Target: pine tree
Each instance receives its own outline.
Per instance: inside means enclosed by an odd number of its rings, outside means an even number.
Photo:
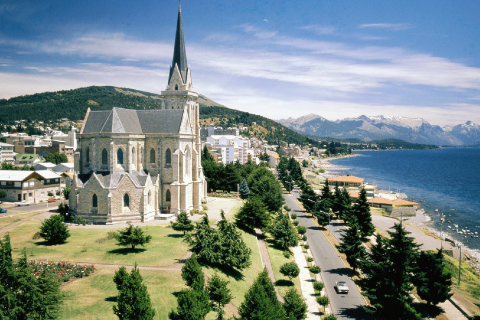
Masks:
[[[371,214],[370,210],[370,206],[367,200],[366,191],[363,187],[359,196],[358,203],[353,208],[353,215],[355,216],[360,228],[360,231],[362,238],[366,238],[374,234],[375,228],[372,222]]]
[[[319,224],[320,225],[324,227],[328,225],[330,221],[331,217],[330,213],[328,212],[330,210],[322,205],[322,202],[326,200],[322,200],[315,206],[313,213],[314,216],[316,217]],[[323,211],[326,209],[327,211]]]
[[[287,214],[279,213],[274,223],[271,228],[271,233],[275,240],[276,244],[279,248],[283,250],[287,250],[291,247],[294,247],[298,245],[298,236],[296,230],[290,220]]]
[[[330,189],[330,187],[328,179],[326,179],[323,187],[321,193],[320,200],[322,200],[325,202],[325,206],[329,208],[326,210],[324,211],[328,211],[328,209],[332,209],[331,208],[333,201],[333,195]]]
[[[244,227],[247,229],[252,230],[255,228],[259,228],[262,229],[268,226],[270,221],[270,215],[261,199],[257,197],[253,197],[248,199],[244,205],[236,215],[235,217],[237,225]]]
[[[152,308],[149,294],[148,294],[146,286],[142,283],[143,279],[136,265],[135,267],[131,272],[129,276],[125,269],[123,266],[115,274],[114,279],[113,279],[119,292],[117,296],[117,304],[113,306],[114,314],[118,316],[119,319],[139,319],[146,320],[153,319],[155,315],[155,310]]]
[[[342,232],[342,241],[340,245],[337,245],[339,252],[346,254],[347,261],[355,272],[359,265],[359,263],[366,255],[365,249],[361,240],[361,236],[359,232],[359,227],[355,220],[349,223],[348,228]]]
[[[306,318],[307,306],[303,300],[300,294],[293,288],[287,291],[284,297],[283,307],[286,313],[288,320],[302,320]]]
[[[200,320],[205,319],[205,317],[211,310],[211,304],[209,298],[208,293],[205,289],[201,290],[189,289],[185,289],[180,291],[177,297],[177,303],[178,305],[176,311],[172,310],[169,314],[169,319],[174,320]]]
[[[246,182],[245,178],[244,178],[241,183],[239,188],[239,192],[240,198],[244,200],[248,199],[250,195],[250,191]]]
[[[339,185],[337,181],[335,184],[335,192],[332,199],[332,205],[331,207],[333,212],[339,217],[341,216],[341,212],[343,208],[343,206],[342,206],[344,201],[343,196],[343,192],[339,189]]]
[[[194,226],[189,218],[187,213],[183,211],[181,213],[177,215],[176,220],[176,222],[172,222],[172,229],[176,231],[183,231],[183,232],[185,236],[186,231],[190,231],[193,230]]]
[[[259,275],[248,291],[245,295],[245,298],[239,309],[239,313],[242,320],[286,320],[286,314],[281,304],[277,299],[274,287],[268,276],[268,272],[265,268]]]
[[[63,244],[70,235],[68,227],[64,222],[64,218],[60,215],[52,215],[51,217],[43,221],[39,232],[41,237],[45,239],[47,243],[54,244]]]
[[[191,251],[197,254],[199,260],[211,264],[216,264],[221,258],[221,245],[218,233],[217,231],[210,227],[207,213],[205,214],[200,222],[196,223],[196,224],[192,233],[187,234],[186,241],[192,246]]]
[[[233,299],[230,289],[227,289],[228,281],[222,279],[215,273],[213,277],[209,279],[207,288],[211,302],[217,310],[218,314],[218,319],[223,319],[224,307],[227,304]]]
[[[339,208],[340,213],[339,216],[345,221],[349,221],[352,216],[353,216],[352,211],[352,201],[347,189],[343,189],[342,192],[342,201],[340,205],[340,210]]]
[[[226,220],[223,211],[221,213],[222,220],[218,222],[217,229],[220,245],[220,259],[216,262],[220,265],[242,270],[250,266],[251,262],[250,255],[251,257],[251,249],[247,246],[243,240],[242,235],[235,225],[235,224]]]
[[[304,184],[302,189],[302,193],[299,199],[302,203],[304,208],[309,212],[312,212],[316,203],[318,199],[317,195],[311,187],[307,184]]]
[[[449,299],[453,294],[451,291],[452,282],[451,277],[451,273],[446,269],[442,250],[440,250],[436,253],[431,253],[423,251],[420,254],[417,261],[417,270],[414,279],[414,283],[417,288],[417,292],[421,299],[426,300],[428,304],[432,304],[436,305]]]
[[[204,276],[200,266],[197,260],[196,254],[195,253],[187,260],[182,268],[182,274],[181,272],[182,279],[187,283],[185,284],[193,289],[199,290],[204,288]]]
[[[133,251],[139,245],[143,246],[151,241],[152,237],[151,235],[144,235],[143,230],[138,226],[134,227],[128,222],[129,226],[124,229],[119,231],[119,232],[114,234],[115,239],[117,240],[119,245],[124,246],[130,246]]]

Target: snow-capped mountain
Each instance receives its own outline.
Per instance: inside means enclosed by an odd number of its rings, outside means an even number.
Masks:
[[[363,115],[357,118],[347,118],[342,120],[330,121],[318,115],[311,114],[295,119],[291,118],[278,120],[278,122],[295,130],[311,135],[322,137],[330,137],[343,139],[356,138],[366,141],[394,138],[414,143],[442,145],[472,145],[480,142],[480,126],[475,124],[470,121],[453,127],[442,127],[430,124],[422,118],[394,117],[381,116],[367,116]]]

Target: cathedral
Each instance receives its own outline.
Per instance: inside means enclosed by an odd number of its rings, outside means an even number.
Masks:
[[[182,211],[200,210],[202,205],[201,201],[206,197],[206,183],[201,164],[201,150],[198,94],[192,90],[192,78],[187,62],[180,8],[179,9],[173,57],[166,89],[161,92],[162,100],[161,109],[149,110],[137,110],[118,108],[105,111],[93,111],[88,108],[78,139],[78,148],[75,154],[75,173],[69,199],[70,211],[90,223],[99,224],[110,224],[131,221],[148,221],[160,217],[162,213],[178,214]]]

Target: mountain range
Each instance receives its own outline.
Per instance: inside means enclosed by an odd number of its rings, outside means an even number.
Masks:
[[[374,140],[391,139],[398,139],[413,143],[428,144],[447,146],[460,146],[475,145],[480,143],[480,126],[470,121],[454,126],[449,126],[441,127],[437,125],[432,125],[423,119],[419,118],[376,116],[367,116],[363,115],[356,118],[347,118],[342,120],[330,121],[325,118],[315,114],[310,114],[296,119],[292,118],[278,120],[278,122],[297,131],[311,136],[337,138],[340,139],[359,139],[366,142]]]

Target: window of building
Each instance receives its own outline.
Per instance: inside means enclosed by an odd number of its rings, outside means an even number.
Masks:
[[[34,181],[30,181],[29,184],[30,187],[33,187],[34,185]]]
[[[92,206],[93,208],[97,208],[98,206],[98,202],[97,195],[95,194],[93,194],[92,199]]]
[[[151,205],[151,191],[149,191],[148,194],[148,204]]]
[[[117,151],[117,163],[119,164],[123,164],[123,151],[120,147]]]
[[[6,185],[6,181],[1,181],[1,185]]]
[[[123,198],[123,207],[129,207],[129,195],[126,193]]]
[[[166,192],[166,196],[165,198],[166,202],[170,202],[171,200],[171,195],[170,190],[167,190]]]
[[[86,160],[87,165],[90,161],[90,152],[89,147],[87,147],[86,152],[85,158]]]
[[[29,197],[32,197],[32,193],[29,193]]]
[[[23,185],[23,187],[28,187],[28,182],[24,182]]]
[[[166,150],[165,157],[165,164],[168,165],[166,166],[171,165],[171,152],[169,148]]]
[[[102,154],[102,165],[107,165],[108,163],[108,153],[106,149],[103,149]]]
[[[150,163],[155,163],[155,150],[152,148],[150,152]]]
[[[175,86],[175,90],[178,90],[179,88],[177,84]]]

